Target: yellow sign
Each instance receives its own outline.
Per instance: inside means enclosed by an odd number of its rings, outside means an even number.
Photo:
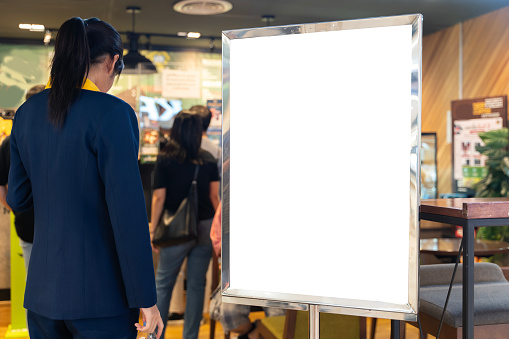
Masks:
[[[12,120],[8,119],[0,118],[0,143],[9,135],[10,135],[12,127]]]
[[[25,269],[23,256],[21,247],[19,244],[19,239],[15,230],[14,223],[14,216],[11,211],[11,254],[11,323],[8,327],[4,338],[29,338],[26,322],[26,313],[23,307],[23,303],[25,288]]]

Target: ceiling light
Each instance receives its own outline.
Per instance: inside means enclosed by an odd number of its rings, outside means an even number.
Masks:
[[[187,34],[187,38],[190,38],[195,39],[200,38],[201,34],[198,32],[188,32]]]
[[[50,30],[46,30],[45,35],[43,41],[45,45],[48,45],[50,43],[52,36],[52,34]]]
[[[178,31],[177,36],[183,37],[187,37],[187,32],[179,32]]]
[[[272,15],[263,15],[261,18],[261,19],[266,25],[267,26],[271,26],[272,21],[276,18]]]
[[[230,11],[233,7],[231,3],[225,0],[179,0],[174,4],[173,9],[177,12],[185,14],[194,15],[212,15],[224,13]]]
[[[141,13],[141,7],[131,6],[127,8],[127,12],[132,14],[132,32],[129,32],[128,36],[129,42],[129,49],[127,54],[123,57],[124,67],[123,73],[128,74],[149,74],[158,73],[156,68],[151,61],[139,53],[138,48],[138,43],[139,35],[135,33],[135,14]]]
[[[29,31],[44,32],[45,30],[45,26],[40,24],[19,24],[19,28],[22,29],[31,30]]]
[[[45,26],[43,25],[33,24],[31,29],[29,30],[33,31],[44,32],[45,30]]]

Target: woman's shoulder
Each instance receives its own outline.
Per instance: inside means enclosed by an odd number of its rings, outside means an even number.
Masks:
[[[80,97],[80,102],[76,108],[78,110],[86,111],[88,113],[95,112],[95,114],[89,114],[92,119],[99,119],[102,125],[106,125],[111,127],[111,123],[118,126],[127,124],[133,127],[138,126],[138,122],[136,114],[131,106],[121,99],[106,93],[91,91],[82,91],[82,95]]]
[[[128,103],[121,99],[115,96],[105,93],[94,91],[89,91],[85,90],[87,91],[82,91],[85,96],[90,98],[95,101],[99,102],[112,110],[123,110],[134,113],[133,109]]]
[[[157,157],[156,161],[156,165],[161,166],[171,166],[176,164],[177,163],[176,160],[171,157],[167,154],[163,152],[160,152]]]
[[[34,108],[39,112],[41,108],[45,109],[47,107],[48,95],[49,91],[46,89],[42,91],[33,95],[28,99],[20,106],[16,112],[16,115],[20,112]]]
[[[200,149],[199,154],[200,159],[205,163],[217,163],[217,161],[210,152],[207,151],[203,149]]]
[[[178,161],[173,157],[165,152],[160,152],[157,157],[156,164],[166,166],[175,166],[188,165],[193,163],[195,162],[186,162],[182,163]],[[217,162],[212,155],[208,152],[202,149],[200,149],[199,156],[198,154],[200,160],[205,164],[210,163],[217,163]]]

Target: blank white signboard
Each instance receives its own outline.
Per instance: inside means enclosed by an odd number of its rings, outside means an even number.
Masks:
[[[223,296],[231,302],[260,304],[259,300],[321,305],[328,311],[350,314],[361,314],[363,310],[394,319],[413,319],[417,311],[418,232],[419,172],[421,15],[223,32],[223,100],[224,114],[223,137]]]

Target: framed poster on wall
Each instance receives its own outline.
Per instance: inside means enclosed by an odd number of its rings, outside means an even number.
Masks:
[[[497,96],[491,97],[453,101],[451,105],[453,136],[452,153],[453,175],[453,191],[458,192],[465,192],[470,195],[474,194],[473,189],[474,185],[484,177],[486,172],[485,165],[486,157],[476,151],[476,146],[482,146],[483,143],[478,133],[499,129],[507,126],[507,96]]]

